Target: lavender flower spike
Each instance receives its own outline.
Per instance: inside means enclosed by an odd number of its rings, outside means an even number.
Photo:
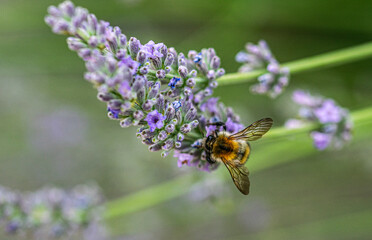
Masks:
[[[247,43],[244,51],[239,52],[236,56],[236,61],[243,64],[240,68],[238,72],[249,72],[261,69],[265,69],[269,72],[257,78],[259,83],[252,86],[251,91],[258,94],[267,94],[271,97],[274,98],[281,94],[284,88],[288,85],[289,81],[289,69],[281,66],[275,58],[270,49],[265,41],[261,40],[257,45],[251,43]]]
[[[91,230],[97,232],[98,228],[102,230],[99,225],[99,216],[101,212],[99,205],[103,202],[103,198],[98,187],[94,185],[80,185],[69,191],[51,187],[46,188],[30,193],[22,193],[0,186],[0,217],[7,233],[12,234],[24,235],[25,233],[29,236],[34,235],[36,239],[58,239],[70,236],[72,234],[82,233],[87,236]],[[86,239],[82,235],[78,239]],[[103,234],[101,239],[105,239]]]
[[[327,99],[317,96],[313,96],[306,92],[301,90],[298,90],[293,93],[293,98],[294,102],[300,105],[299,115],[299,119],[288,119],[285,125],[288,128],[295,128],[300,127],[309,122],[314,122],[319,124],[319,128],[310,134],[313,140],[315,148],[322,151],[331,145],[336,148],[340,148],[347,142],[351,140],[352,122],[349,114],[347,110],[339,106],[331,99]]]
[[[151,41],[143,45],[136,37],[128,37],[122,33],[119,27],[113,27],[107,22],[98,19],[94,14],[90,14],[86,9],[74,6],[70,1],[65,1],[57,7],[53,6],[49,8],[45,21],[56,34],[68,35],[68,43],[70,50],[74,51],[84,60],[87,71],[84,76],[98,91],[97,98],[106,104],[108,115],[111,119],[119,121],[122,127],[138,126],[137,136],[152,151],[158,151],[163,150],[161,156],[167,156],[171,150],[177,149],[175,157],[183,159],[185,155],[177,155],[177,153],[188,155],[189,166],[194,166],[203,171],[209,171],[217,168],[219,164],[207,164],[204,150],[197,147],[194,143],[199,142],[209,130],[207,124],[217,120],[227,122],[228,131],[236,131],[242,128],[238,118],[230,108],[226,108],[217,98],[212,97],[213,89],[217,87],[217,79],[225,74],[225,70],[220,67],[221,61],[213,48],[196,51],[192,50],[188,52],[187,56],[164,44]]]

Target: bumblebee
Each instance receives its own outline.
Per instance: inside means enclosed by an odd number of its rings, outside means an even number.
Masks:
[[[273,121],[271,118],[264,118],[253,123],[244,129],[236,133],[232,134],[227,132],[225,123],[221,122],[210,123],[207,125],[215,125],[219,127],[223,127],[224,131],[217,130],[211,135],[204,138],[202,142],[202,146],[206,153],[206,160],[210,163],[223,162],[230,174],[234,183],[241,193],[248,195],[250,186],[249,176],[249,171],[244,165],[249,157],[251,150],[250,144],[246,141],[253,141],[259,139],[271,128]]]

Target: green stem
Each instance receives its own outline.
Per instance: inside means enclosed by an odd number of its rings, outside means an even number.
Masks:
[[[372,57],[372,41],[364,44],[323,54],[283,64],[281,65],[284,67],[288,67],[291,74],[303,72],[310,70],[325,68],[344,64]],[[219,85],[242,83],[246,82],[250,82],[254,80],[259,76],[265,73],[267,71],[263,69],[245,73],[234,73],[228,74],[218,79]]]
[[[189,174],[165,182],[134,193],[130,194],[119,199],[108,202],[106,206],[105,219],[111,219],[148,208],[181,196],[185,194],[190,190],[189,186],[196,181],[195,175]],[[263,139],[264,141],[287,137],[293,137],[300,134],[306,134],[311,130],[318,126],[313,124],[309,124],[299,129],[286,129],[283,127],[278,127],[271,130],[267,133]],[[250,167],[255,171],[259,171],[271,167],[278,165],[285,162],[296,160],[307,154],[315,151],[310,144],[304,148],[300,153],[300,156],[296,155],[289,156],[289,159],[280,159],[276,161],[265,162],[261,161],[252,162]],[[360,130],[363,125],[367,123],[372,124],[372,107],[361,109],[361,110],[353,111],[351,115],[355,125],[356,130]],[[273,154],[288,157],[289,151],[294,146],[290,145],[290,146],[278,148],[279,153],[276,153],[275,147],[271,147]],[[285,142],[294,142],[286,140]],[[279,143],[282,141],[275,141]],[[259,155],[257,151],[256,156]]]

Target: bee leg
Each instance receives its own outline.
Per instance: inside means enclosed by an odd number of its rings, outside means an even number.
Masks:
[[[213,164],[217,162],[211,159],[213,158],[210,158],[210,155],[207,155],[206,158],[207,162],[211,164]]]

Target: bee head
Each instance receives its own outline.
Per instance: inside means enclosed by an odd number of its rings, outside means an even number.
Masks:
[[[213,135],[209,135],[209,136],[204,138],[203,141],[203,146],[207,151],[211,151],[214,143],[216,139]]]

